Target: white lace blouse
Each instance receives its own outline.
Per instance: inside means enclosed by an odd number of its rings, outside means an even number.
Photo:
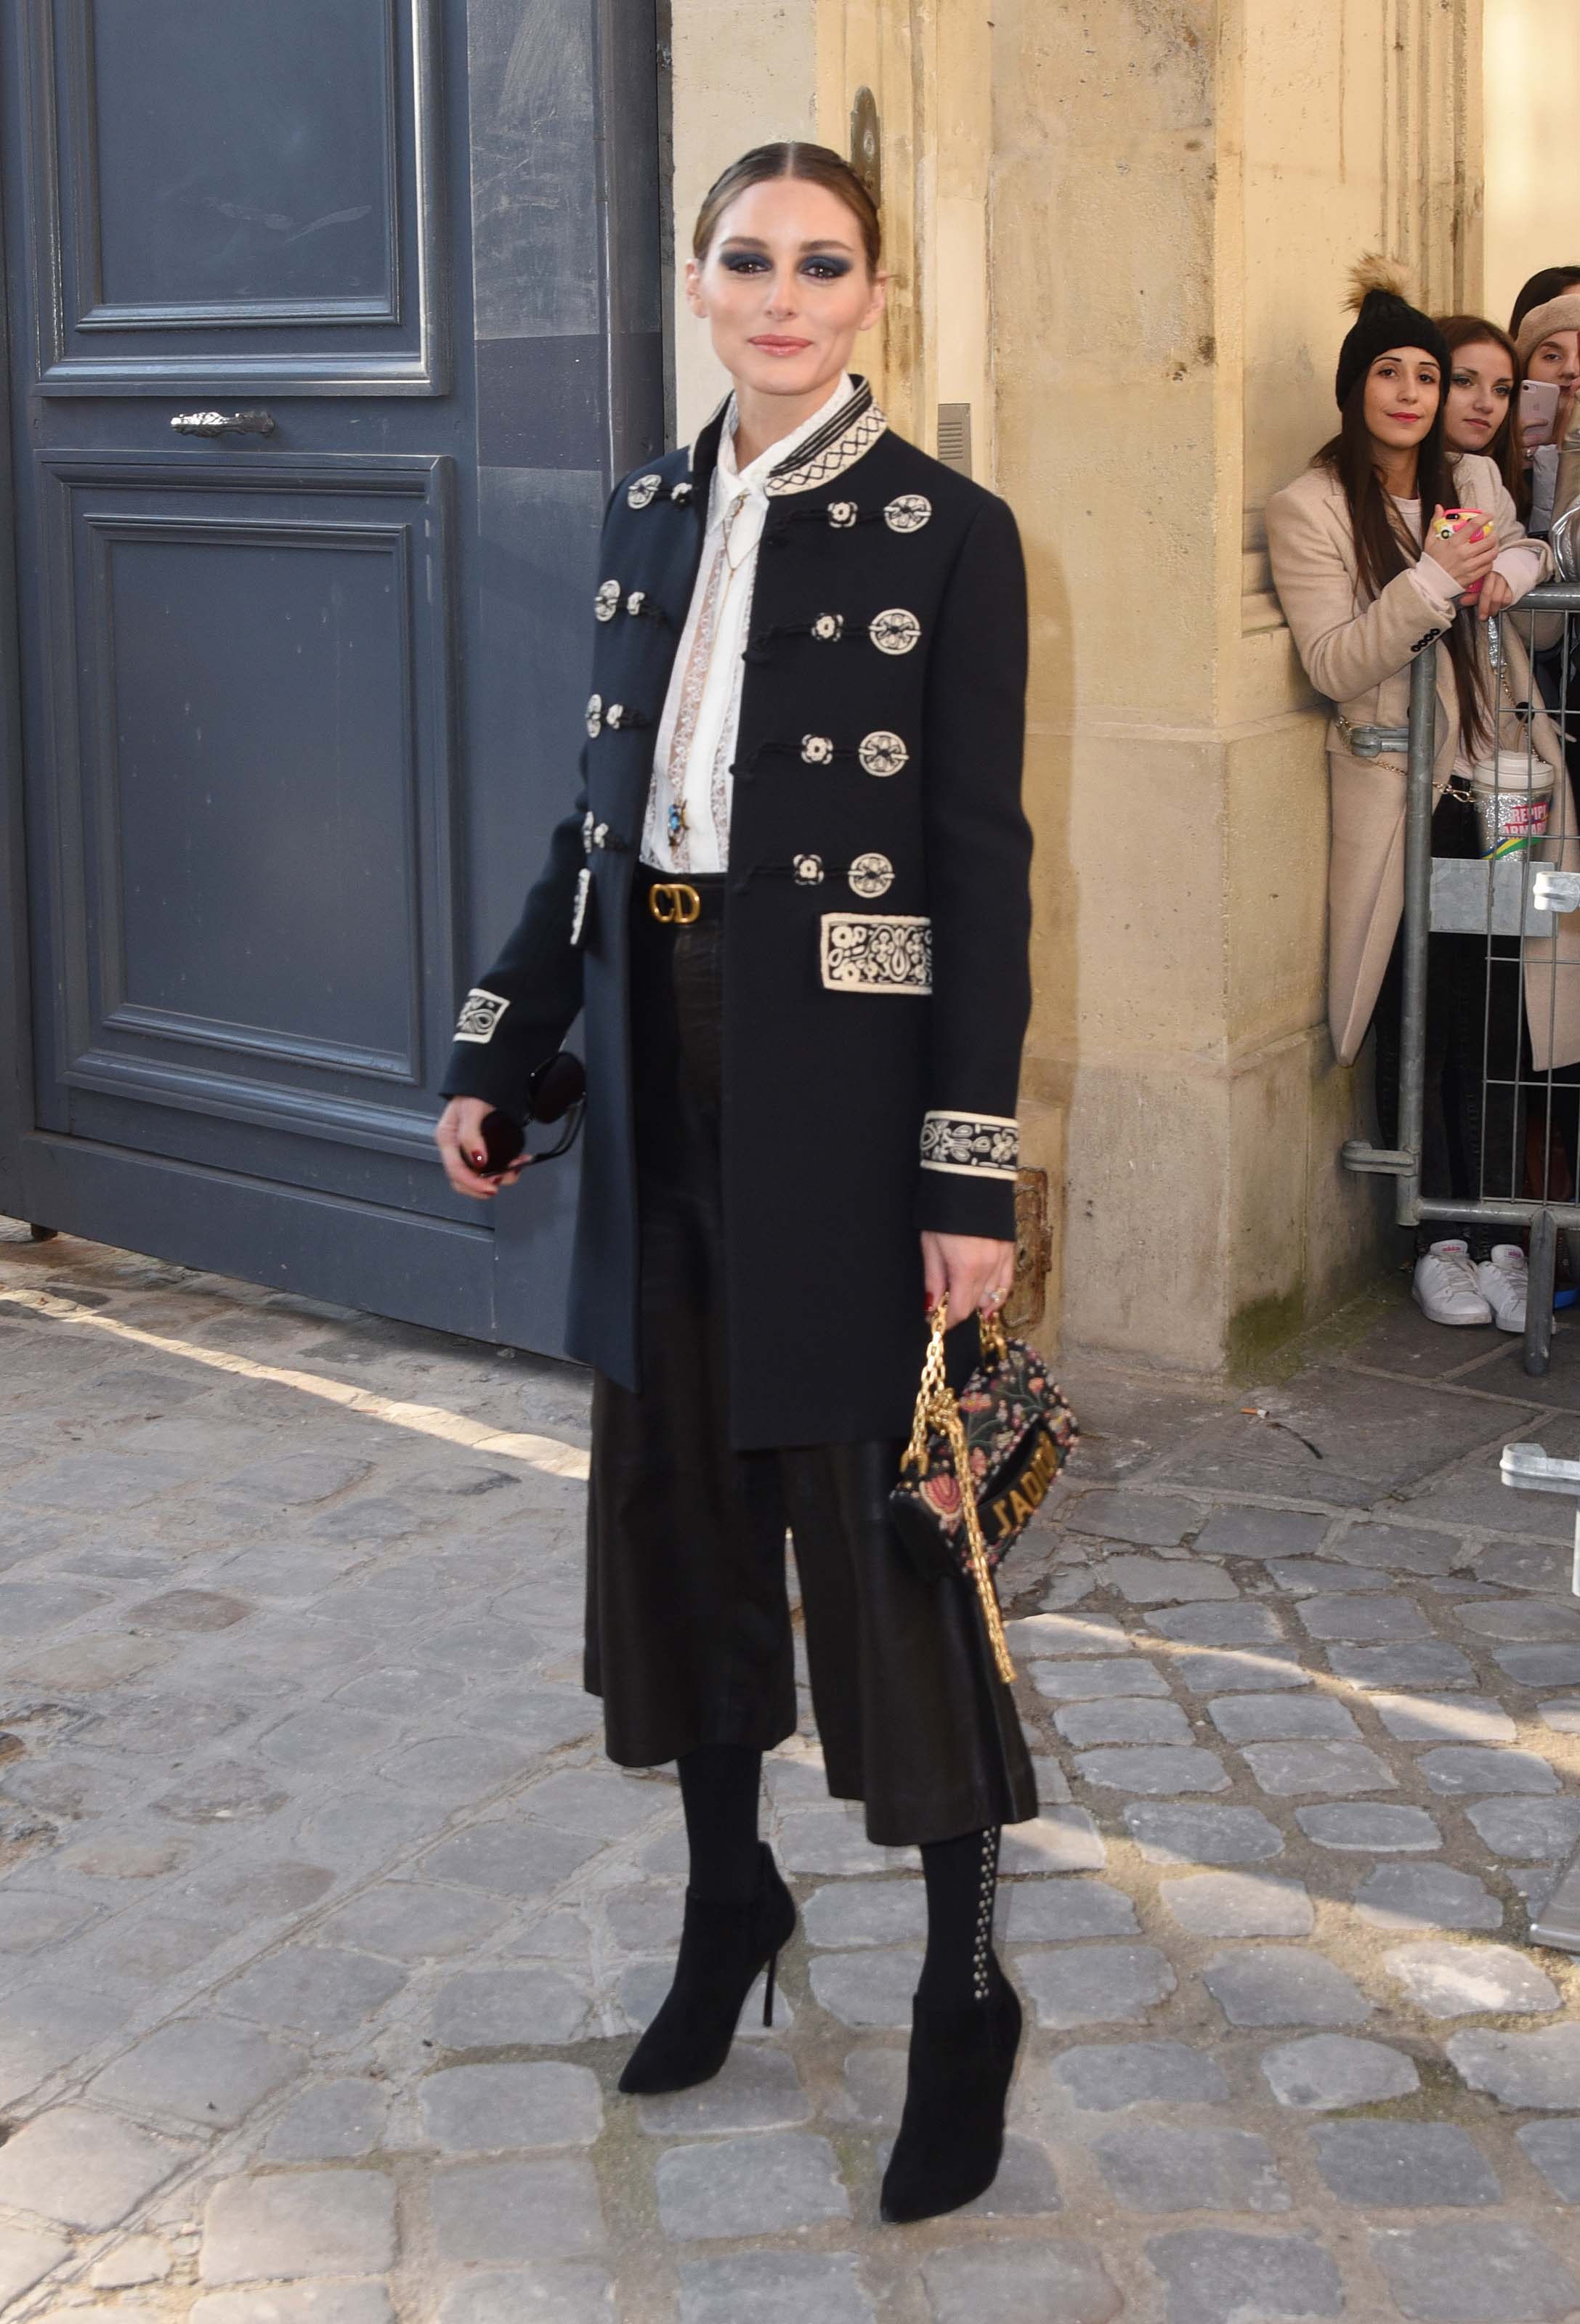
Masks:
[[[767,478],[855,392],[855,382],[845,374],[821,408],[744,468],[736,469],[735,401],[725,414],[711,485],[702,554],[656,737],[652,776],[641,848],[643,864],[676,872],[716,873],[727,866],[735,756],[757,555],[769,507]]]

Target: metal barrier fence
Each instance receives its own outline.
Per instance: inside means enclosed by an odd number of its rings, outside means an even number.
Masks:
[[[1580,1228],[1580,1065],[1538,1069],[1531,1062],[1530,1024],[1550,1025],[1562,1000],[1580,1018],[1580,917],[1561,924],[1558,915],[1580,912],[1580,833],[1573,778],[1580,773],[1580,584],[1565,582],[1537,589],[1493,623],[1488,641],[1500,707],[1492,784],[1483,792],[1486,853],[1474,859],[1433,857],[1437,653],[1424,650],[1411,664],[1409,727],[1354,729],[1351,747],[1362,757],[1406,752],[1407,779],[1397,1146],[1388,1148],[1354,1139],[1342,1148],[1346,1168],[1394,1177],[1399,1223],[1485,1224],[1529,1233],[1529,1290],[1523,1362],[1533,1377],[1548,1370],[1558,1230]],[[1464,1092],[1469,1138],[1457,1140],[1456,1176],[1474,1178],[1474,1194],[1422,1180],[1443,1174],[1442,1141],[1428,1139],[1428,940],[1433,932],[1463,937],[1450,973],[1460,1010],[1481,1003],[1481,1070],[1474,1088]],[[1529,837],[1518,827],[1542,771],[1536,729],[1543,718],[1548,758],[1561,757],[1544,836]],[[1444,1006],[1445,976],[1435,978],[1434,1007]]]

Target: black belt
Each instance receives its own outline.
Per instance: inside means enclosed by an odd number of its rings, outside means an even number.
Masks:
[[[643,864],[640,869],[636,902],[639,911],[655,924],[678,930],[706,923],[722,922],[725,879],[723,873],[666,877]]]

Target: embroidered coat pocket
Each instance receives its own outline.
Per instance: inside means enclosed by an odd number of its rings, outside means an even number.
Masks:
[[[820,965],[822,984],[830,991],[924,996],[931,993],[931,920],[925,916],[830,913],[820,917]]]

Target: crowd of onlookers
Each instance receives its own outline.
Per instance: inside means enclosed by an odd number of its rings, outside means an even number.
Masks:
[[[1569,761],[1580,774],[1580,687],[1565,615],[1547,609],[1493,624],[1544,580],[1580,577],[1580,265],[1541,270],[1521,290],[1507,330],[1483,315],[1428,316],[1412,304],[1393,269],[1370,259],[1355,270],[1355,319],[1340,349],[1335,382],[1340,429],[1267,510],[1274,582],[1308,677],[1332,705],[1328,992],[1334,1046],[1347,1063],[1374,1034],[1380,1137],[1397,1148],[1401,1120],[1405,756],[1366,730],[1405,728],[1412,663],[1428,650],[1436,661],[1432,918],[1428,947],[1421,1157],[1423,1192],[1445,1203],[1566,1197],[1580,1180],[1580,913],[1544,916],[1534,933],[1517,868],[1530,854],[1580,871],[1580,842]],[[1466,1207],[1418,1229],[1414,1296],[1434,1322],[1524,1330],[1528,1294],[1527,1257],[1506,1224],[1500,1241]],[[1495,902],[1516,868],[1511,919]],[[1492,868],[1454,881],[1467,858]]]

